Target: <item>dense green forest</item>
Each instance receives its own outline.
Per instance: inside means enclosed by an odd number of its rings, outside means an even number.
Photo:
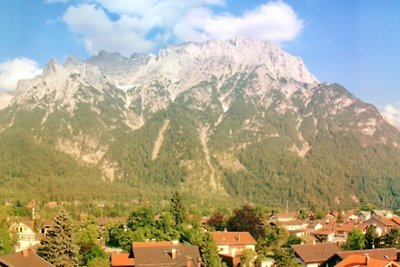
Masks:
[[[374,130],[374,135],[364,135],[356,128],[367,120],[382,120],[375,108],[356,99],[339,85],[319,85],[305,104],[302,84],[293,83],[300,88],[288,99],[279,87],[289,82],[284,80],[268,91],[269,104],[263,104],[260,94],[249,95],[248,91],[256,84],[257,77],[254,72],[234,74],[218,87],[218,79],[212,75],[208,81],[203,81],[181,94],[164,109],[152,112],[142,108],[140,96],[129,109],[146,120],[138,129],[130,129],[125,121],[124,92],[110,85],[109,90],[101,92],[92,87],[81,87],[77,94],[78,98],[86,100],[77,104],[73,114],[62,107],[49,114],[39,105],[31,109],[24,109],[15,104],[0,112],[0,200],[82,201],[97,199],[110,201],[163,203],[172,192],[177,190],[187,197],[189,202],[198,205],[234,206],[244,201],[261,204],[276,208],[284,208],[287,202],[292,209],[314,206],[325,208],[349,208],[369,203],[396,209],[400,207],[400,151],[394,144],[400,140],[399,131],[384,122]],[[355,102],[339,111],[333,112],[336,103],[345,97]],[[227,94],[232,99],[228,110],[224,111],[219,100],[222,94]],[[167,125],[157,155],[152,156],[163,125]],[[156,85],[160,94],[166,90],[160,85]],[[205,99],[199,101],[198,94],[206,95]],[[300,149],[305,149],[304,155],[299,155]],[[280,111],[282,105],[290,108]]]

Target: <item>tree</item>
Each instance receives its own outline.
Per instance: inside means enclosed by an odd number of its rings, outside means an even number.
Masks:
[[[13,252],[13,241],[10,234],[9,229],[6,227],[0,227],[0,255],[5,255],[10,253]]]
[[[110,265],[110,260],[107,258],[96,258],[92,260],[88,263],[87,267],[88,266],[89,267],[109,267]]]
[[[38,249],[38,255],[43,258],[57,267],[73,267],[78,266],[78,247],[75,242],[73,230],[71,223],[65,210],[61,210],[55,219],[55,223],[53,229],[49,231],[46,236],[42,242],[42,247]]]
[[[182,224],[185,220],[185,209],[181,195],[177,192],[176,191],[171,199],[171,212],[175,219],[176,226]]]
[[[6,206],[0,206],[0,255],[5,255],[10,253],[13,252],[14,246],[14,241],[16,241],[11,238],[9,227],[10,229],[10,224],[8,220],[6,219],[9,217],[10,213],[10,208]]]
[[[383,240],[385,247],[391,248],[395,247],[396,248],[400,248],[400,230],[396,228],[392,228],[387,234],[383,236]]]
[[[344,222],[344,219],[342,214],[339,210],[338,215],[336,219],[336,223],[341,224]]]
[[[249,205],[244,205],[242,208],[234,210],[233,214],[229,220],[227,224],[229,231],[249,231],[256,240],[260,238],[265,236],[265,232],[263,223],[261,217],[256,212],[254,208]]]
[[[240,260],[241,266],[246,267],[251,267],[253,263],[256,256],[256,254],[254,250],[245,248],[241,251]]]
[[[214,239],[210,233],[206,232],[203,237],[203,239],[200,248],[203,261],[203,262],[206,267],[220,267],[224,266],[218,254],[218,249],[216,243]]]
[[[300,244],[304,241],[299,237],[291,234],[291,235],[288,236],[286,241],[284,245],[283,246],[284,248],[291,249],[291,246],[294,245]]]
[[[212,214],[207,222],[207,225],[211,226],[213,228],[217,231],[222,231],[225,229],[226,225],[225,217],[222,213],[218,212],[216,212]]]
[[[139,208],[134,210],[130,215],[128,219],[128,224],[127,224],[130,229],[134,231],[139,228],[144,227],[151,227],[155,226],[155,221],[154,214],[151,208],[145,207],[141,207]]]
[[[275,262],[274,266],[279,267],[290,267],[301,266],[294,260],[294,256],[291,252],[284,249],[275,249],[274,252],[274,258]]]
[[[345,250],[360,250],[364,249],[365,245],[365,237],[363,233],[358,229],[354,229],[348,233],[348,236],[346,242],[343,246],[342,248]]]
[[[376,231],[376,226],[372,225],[369,225],[366,231],[365,238],[365,248],[367,249],[371,249],[378,248],[379,246],[380,241],[378,235]]]
[[[180,235],[180,231],[177,229],[173,215],[169,212],[165,211],[160,214],[160,218],[157,223],[157,229],[160,231],[158,232],[163,234],[160,237],[160,239],[167,240],[175,240],[179,239]]]

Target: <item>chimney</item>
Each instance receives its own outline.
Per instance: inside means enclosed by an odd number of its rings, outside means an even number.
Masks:
[[[368,266],[369,262],[369,255],[367,254],[365,254],[366,260],[366,266]]]
[[[190,256],[186,256],[185,259],[186,259],[185,263],[185,267],[192,267],[191,260],[192,262],[192,258]]]
[[[23,257],[27,258],[29,253],[28,249],[24,249],[23,251],[22,249],[22,253]]]
[[[176,259],[177,257],[177,249],[176,248],[172,248],[171,251],[171,257],[172,259]]]
[[[202,262],[201,258],[198,258],[197,261],[197,266],[195,267],[202,267]]]

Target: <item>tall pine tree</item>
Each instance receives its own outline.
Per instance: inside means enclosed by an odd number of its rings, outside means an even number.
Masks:
[[[42,242],[42,247],[38,249],[38,255],[43,258],[57,267],[74,267],[78,266],[78,247],[75,242],[73,230],[71,223],[66,212],[62,210],[55,219],[55,223],[53,229],[49,231],[46,236]]]
[[[171,212],[175,219],[176,226],[182,224],[185,220],[185,209],[183,203],[183,201],[181,195],[177,192],[175,192],[171,200]]]
[[[221,259],[218,254],[218,248],[216,243],[214,239],[210,233],[206,232],[203,237],[202,243],[200,247],[202,257],[204,266],[209,267],[222,267],[226,265],[222,263]]]

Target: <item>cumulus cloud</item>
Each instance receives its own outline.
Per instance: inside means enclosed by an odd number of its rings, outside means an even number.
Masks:
[[[392,105],[390,104],[385,106],[385,107],[382,113],[383,117],[390,123],[400,129],[400,102],[398,102],[394,105]]]
[[[277,2],[270,2],[260,6],[252,10],[244,12],[242,16],[234,16],[230,14],[217,15],[206,9],[201,9],[191,10],[185,17],[182,23],[175,26],[175,33],[178,38],[183,41],[202,41],[212,39],[225,39],[237,36],[242,36],[250,38],[271,41],[279,43],[292,40],[298,35],[303,26],[302,22],[297,16],[293,9],[288,5],[279,1]]]
[[[39,67],[37,62],[27,58],[17,58],[12,60],[11,60],[0,63],[0,92],[12,92],[16,89],[18,81],[22,79],[29,79],[34,77],[42,73],[42,71]]]
[[[271,41],[279,43],[294,40],[304,25],[291,7],[282,1],[272,1],[243,12],[241,15],[234,15],[227,12],[229,3],[224,0],[187,0],[183,1],[169,0],[148,0],[144,1],[132,0],[88,0],[82,4],[69,6],[62,18],[72,32],[77,33],[83,40],[86,50],[94,54],[104,49],[111,52],[116,51],[128,56],[134,52],[148,52],[166,43],[193,41],[203,41],[211,39],[225,39],[240,36]]]

